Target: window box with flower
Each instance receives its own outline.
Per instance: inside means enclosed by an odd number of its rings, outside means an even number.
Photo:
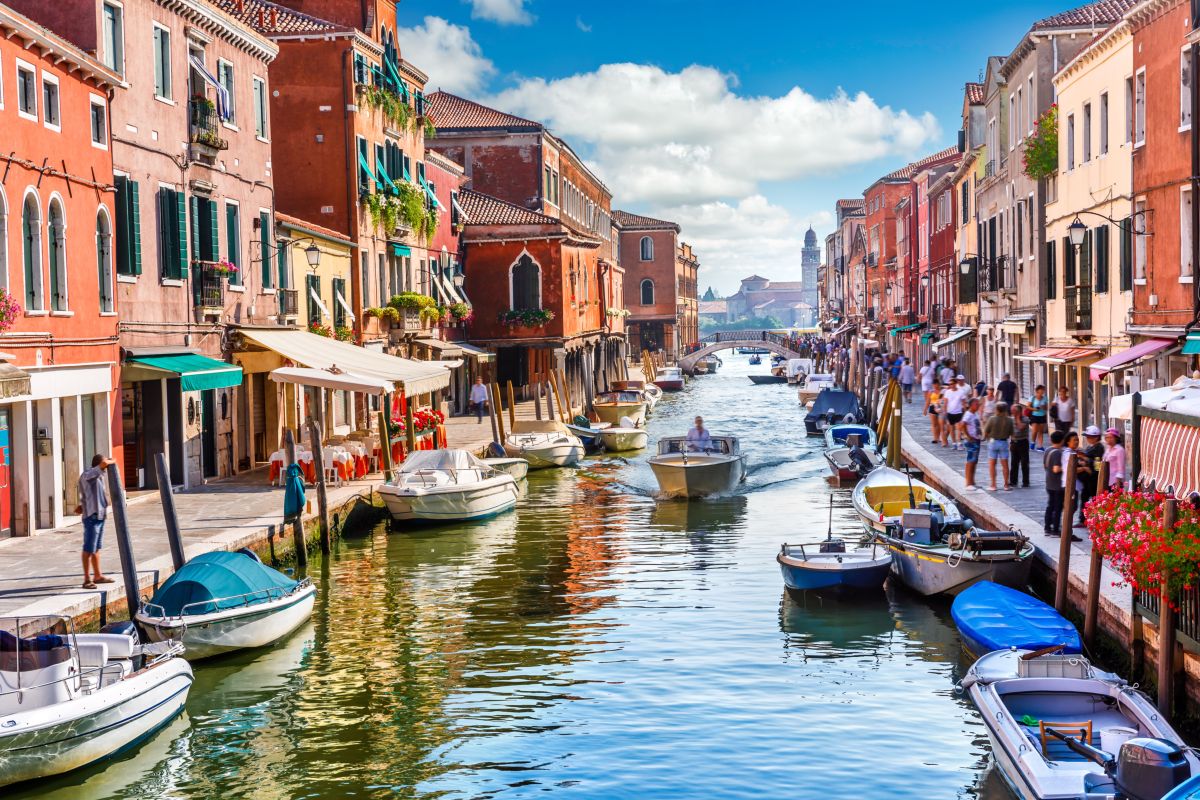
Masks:
[[[500,323],[511,328],[519,327],[538,328],[543,327],[555,318],[554,311],[547,309],[517,309],[501,311],[499,315]]]

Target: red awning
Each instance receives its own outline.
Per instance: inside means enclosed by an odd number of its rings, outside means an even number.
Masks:
[[[1160,339],[1151,339],[1139,343],[1126,350],[1109,356],[1097,362],[1091,366],[1090,375],[1092,381],[1101,381],[1107,373],[1132,363],[1140,359],[1158,352],[1176,344],[1176,340]]]
[[[1158,490],[1165,493],[1172,491],[1178,498],[1185,498],[1194,492],[1200,492],[1200,461],[1195,455],[1200,449],[1200,427],[1179,424],[1145,416],[1141,423],[1141,435],[1140,450],[1142,458],[1140,481],[1144,485],[1153,482]]]
[[[1101,354],[1099,348],[1085,347],[1044,347],[1014,356],[1017,360],[1040,361],[1052,364],[1066,364],[1085,359],[1097,357]]]

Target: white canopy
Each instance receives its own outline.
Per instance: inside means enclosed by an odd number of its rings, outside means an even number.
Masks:
[[[389,355],[344,342],[295,329],[273,329],[243,328],[239,331],[249,340],[277,353],[297,364],[321,370],[329,370],[333,367],[356,376],[391,382],[398,389],[411,396],[435,391],[449,385],[451,373],[442,366]]]
[[[1188,378],[1180,378],[1171,386],[1148,390],[1141,393],[1142,406],[1154,409],[1174,412],[1188,416],[1200,417],[1200,379]],[[1110,419],[1131,419],[1133,394],[1116,395],[1110,400],[1109,413]]]
[[[314,386],[329,389],[356,392],[368,395],[381,396],[392,392],[395,388],[393,383],[381,379],[361,376],[346,372],[334,372],[329,370],[295,367],[283,367],[272,371],[269,376],[274,382]]]

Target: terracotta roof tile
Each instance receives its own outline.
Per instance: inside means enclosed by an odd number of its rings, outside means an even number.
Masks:
[[[621,210],[614,210],[611,216],[621,230],[654,230],[671,229],[678,233],[682,230],[677,223],[652,218],[635,214]]]
[[[985,103],[985,98],[984,87],[982,83],[968,82],[965,86],[965,90],[967,102],[974,105]]]
[[[297,217],[285,214],[277,211],[275,214],[276,221],[287,227],[302,228],[330,239],[348,243],[352,243],[351,239],[345,235],[330,228],[306,221]]]
[[[439,91],[426,96],[426,104],[428,115],[438,130],[490,129],[494,128],[543,130],[543,126],[539,123],[525,119],[503,112],[446,92]]]
[[[561,222],[554,218],[475,191],[464,189],[458,194],[458,201],[466,217],[466,225],[557,225]]]
[[[849,199],[838,199],[835,206],[839,209],[852,209],[856,208],[860,209],[864,207],[865,203],[864,199],[860,198],[853,198]]]
[[[332,22],[299,12],[268,0],[206,0],[212,5],[261,34],[266,36],[311,33],[320,33],[347,29]]]
[[[1042,19],[1033,25],[1034,31],[1056,28],[1075,28],[1095,25],[1105,27],[1120,21],[1125,14],[1141,0],[1100,0]]]
[[[957,146],[952,146],[908,165],[885,176],[882,180],[898,180],[909,179],[927,167],[960,155]]]

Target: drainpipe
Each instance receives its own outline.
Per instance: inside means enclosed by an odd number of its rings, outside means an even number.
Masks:
[[[1200,44],[1193,43],[1190,48],[1190,69],[1192,78],[1191,103],[1191,129],[1190,133],[1191,155],[1191,176],[1190,180],[1192,201],[1191,216],[1191,253],[1193,269],[1193,320],[1186,326],[1185,331],[1190,332],[1200,324],[1200,280],[1196,279],[1197,265],[1200,265],[1200,239],[1197,235],[1200,230],[1200,90],[1195,77],[1200,66]],[[1192,21],[1193,34],[1200,30],[1194,17]],[[1200,3],[1194,2],[1191,5],[1193,18]]]

